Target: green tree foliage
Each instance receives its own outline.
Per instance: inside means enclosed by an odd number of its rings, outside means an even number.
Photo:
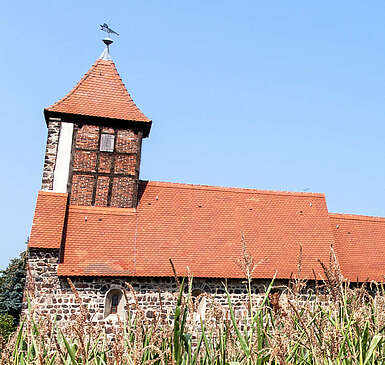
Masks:
[[[17,322],[21,312],[23,294],[26,275],[26,252],[23,252],[19,258],[12,259],[7,268],[0,272],[0,314],[7,315],[11,315]]]
[[[15,330],[14,319],[15,318],[10,315],[4,314],[0,314],[0,338],[2,338],[5,340],[7,340],[10,334]]]

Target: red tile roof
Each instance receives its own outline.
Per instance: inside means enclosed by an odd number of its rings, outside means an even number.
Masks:
[[[242,254],[241,235],[245,236],[247,248],[258,265],[254,273],[254,278],[271,278],[277,270],[278,278],[289,278],[292,274],[296,275],[299,251],[302,245],[302,278],[313,279],[313,268],[318,277],[324,276],[317,260],[328,263],[330,247],[333,243],[343,277],[352,281],[385,281],[385,218],[328,213],[324,196],[319,194],[278,192],[142,181],[140,188],[140,203],[137,209],[69,206],[66,225],[67,194],[39,191],[30,239],[28,247],[51,248],[60,248],[64,236],[64,262],[59,265],[58,274],[68,276],[172,276],[169,258],[173,260],[178,274],[185,275],[190,271],[195,277],[220,277],[235,278],[244,277],[237,263]]]
[[[233,278],[244,277],[237,263],[242,254],[241,233],[245,236],[248,250],[258,265],[253,275],[257,278],[271,278],[277,269],[277,278],[288,278],[297,271],[299,249],[302,245],[302,278],[313,279],[313,268],[319,277],[323,275],[317,260],[328,262],[330,245],[333,244],[344,277],[352,281],[385,281],[385,218],[328,213],[324,196],[320,194],[277,192],[155,182],[141,182],[141,197],[138,209],[87,207],[69,206],[65,230],[64,262],[59,265],[58,275],[95,276],[172,276],[169,259],[173,260],[179,275],[186,275],[190,271],[195,277],[222,277]],[[29,247],[50,248],[61,248],[67,203],[67,194],[40,191],[38,196]]]
[[[41,191],[38,194],[35,212],[28,247],[51,248],[60,248],[61,243],[67,203],[68,194],[64,193],[57,193]]]
[[[133,101],[118,73],[113,61],[98,59],[90,69],[72,90],[63,98],[51,106],[45,109],[45,111],[73,114],[96,117],[110,118],[122,120],[151,123],[151,120],[143,114]]]
[[[383,282],[385,277],[385,218],[373,217],[358,215],[336,214],[331,213],[330,218],[335,240],[335,249],[340,265],[343,276],[351,281],[361,281],[371,280]]]
[[[186,275],[189,268],[194,277],[220,277],[235,278],[244,277],[237,263],[242,254],[241,235],[244,234],[248,250],[258,264],[253,277],[271,278],[277,270],[278,278],[287,278],[297,273],[299,252],[302,245],[302,277],[312,279],[314,270],[321,275],[318,259],[328,263],[330,247],[334,242],[324,195],[319,194],[278,192],[154,182],[140,182],[141,197],[137,210],[127,209],[69,206],[64,255],[64,262],[59,265],[58,275],[95,276],[172,276],[169,258],[173,260],[178,274]]]

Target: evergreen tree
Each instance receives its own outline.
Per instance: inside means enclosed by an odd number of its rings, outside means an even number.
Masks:
[[[18,321],[21,311],[24,288],[26,275],[26,252],[21,253],[19,258],[13,258],[5,270],[0,271],[0,314],[8,314],[15,318],[15,321]]]

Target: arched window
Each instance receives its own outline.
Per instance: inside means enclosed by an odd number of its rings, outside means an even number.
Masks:
[[[105,318],[109,317],[112,318],[118,315],[123,320],[126,316],[126,312],[125,307],[126,301],[122,290],[118,288],[113,288],[108,291],[105,298],[105,302],[104,315]]]
[[[113,296],[112,294],[111,301],[111,314],[116,314],[117,312],[119,301],[119,296],[118,294],[114,294]]]

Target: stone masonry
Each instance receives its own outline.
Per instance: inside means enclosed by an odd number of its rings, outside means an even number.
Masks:
[[[178,294],[178,287],[173,277],[142,278],[138,277],[75,277],[71,279],[83,303],[87,308],[93,323],[98,323],[108,326],[114,324],[114,320],[105,314],[106,294],[112,289],[127,289],[126,282],[132,285],[135,291],[139,306],[144,312],[147,319],[152,319],[155,313],[161,313],[160,297],[161,298],[163,314],[171,318],[175,308],[176,299]],[[52,318],[56,317],[58,324],[63,326],[70,321],[75,319],[80,312],[80,306],[66,279],[57,276],[57,268],[59,261],[59,249],[36,249],[30,248],[28,261],[30,278],[27,287],[34,287],[31,303],[39,312]],[[215,303],[221,305],[226,311],[227,305],[227,298],[223,284],[225,279],[207,279],[195,278],[193,282],[193,292],[206,293],[215,298]],[[236,279],[228,279],[226,282],[236,314],[240,316],[247,311],[248,296],[244,280]],[[252,290],[253,300],[260,301],[271,280],[260,280],[253,281]],[[129,305],[134,303],[134,298],[128,293]],[[288,284],[283,281],[277,281],[276,286]]]
[[[43,172],[42,183],[41,190],[53,190],[54,171],[56,163],[56,159],[59,140],[60,134],[60,128],[61,122],[59,121],[50,119],[48,123],[48,133],[47,138],[45,158]]]

